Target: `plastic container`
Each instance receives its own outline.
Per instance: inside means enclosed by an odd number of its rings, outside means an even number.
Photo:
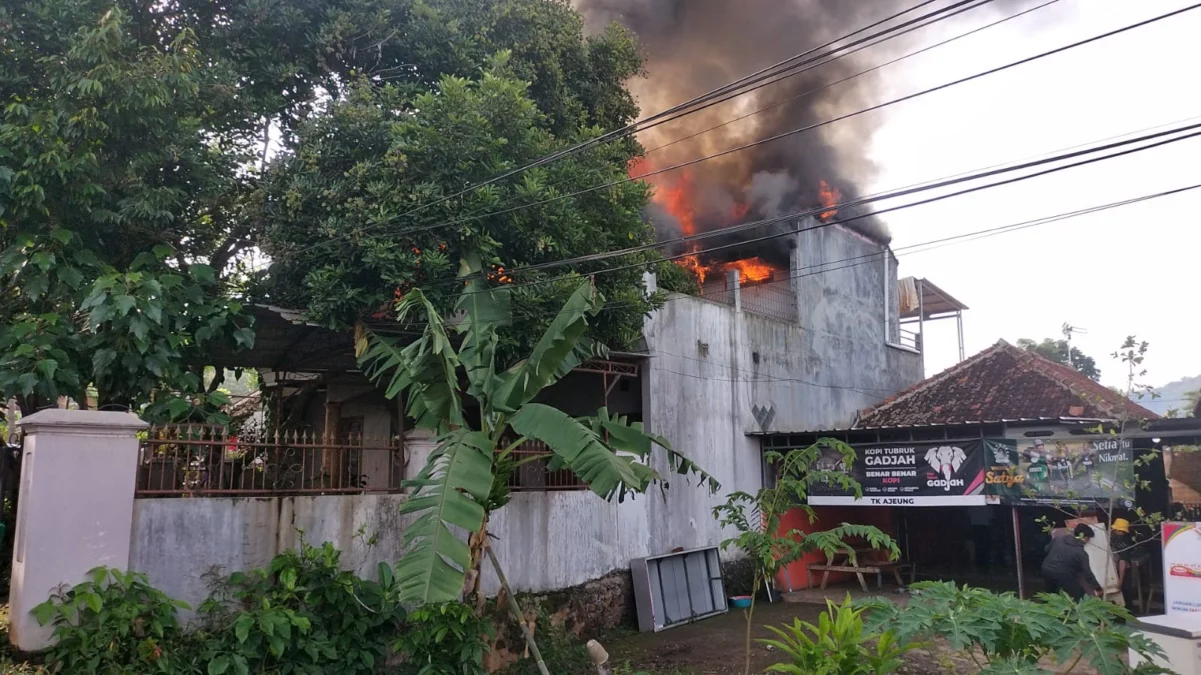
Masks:
[[[744,595],[742,596],[733,596],[729,598],[730,604],[731,607],[739,609],[745,609],[750,607],[752,601],[752,597],[748,595]]]

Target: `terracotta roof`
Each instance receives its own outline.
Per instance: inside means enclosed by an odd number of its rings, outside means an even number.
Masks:
[[[1120,419],[1125,405],[1127,420],[1154,419],[1157,415],[1070,368],[1000,340],[995,345],[887,400],[861,417],[856,427],[884,427],[910,425],[935,425],[1005,419],[1074,417]]]

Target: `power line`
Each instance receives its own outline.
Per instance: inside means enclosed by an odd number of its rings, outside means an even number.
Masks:
[[[802,70],[796,70],[769,82],[761,82],[756,78],[757,86],[730,94],[721,99],[706,103],[699,107],[682,112],[678,111],[715,93],[712,92],[635,123],[624,128],[556,152],[482,182],[466,187],[455,193],[442,197],[399,214],[387,217],[356,230],[356,234],[362,235],[368,230],[378,228],[459,196],[533,168],[543,166],[559,159],[608,141],[614,133],[623,136],[649,129],[662,124],[676,120],[714,105],[751,92],[801,73],[830,63],[848,54],[834,55],[834,51],[788,67],[792,70],[806,64],[811,66]],[[969,10],[978,8],[995,0],[960,0],[954,4],[905,23],[893,27],[839,48],[844,49],[900,29],[906,29],[894,35],[887,36],[883,39],[847,53],[849,54],[870,47],[875,46],[893,38],[933,24]],[[502,215],[509,212],[553,202],[640,179],[646,176],[637,176],[612,183],[595,187],[583,192],[574,193],[547,200],[521,205],[512,209],[486,213],[478,211],[458,219],[402,229],[392,234],[399,236],[436,229],[496,215]],[[913,8],[899,13],[877,23],[799,55],[742,79],[752,78],[768,70],[840,41],[934,1],[928,0]],[[314,244],[291,253],[297,255],[330,244],[348,235],[340,235]],[[670,112],[675,116],[664,119],[655,119],[660,115],[668,115]],[[920,25],[912,26],[915,22],[923,21],[932,17],[936,17]],[[782,70],[764,77],[770,77],[788,72]],[[956,10],[945,16],[937,17],[936,14]],[[554,183],[549,188],[569,181],[564,180]],[[830,85],[837,84],[852,78],[846,78]],[[973,2],[978,2],[974,5],[963,7]],[[872,70],[881,68],[889,64],[884,64]],[[505,201],[505,203],[513,201],[515,197]],[[1051,0],[1048,4],[1059,0]],[[861,75],[871,71],[864,71]],[[1037,9],[1046,5],[1040,5]],[[626,133],[630,129],[634,130]]]
[[[756,238],[664,257],[668,261],[695,255],[736,248],[816,229],[847,223],[881,214],[919,206],[978,191],[1031,179],[1052,173],[1146,150],[1201,135],[1201,130],[1186,135],[1159,141],[1155,143],[1047,169],[1041,171],[949,193],[860,215],[829,221],[810,227],[802,227]],[[963,177],[924,188],[914,188],[907,190],[905,194],[970,180],[1056,161],[1139,142],[1201,127],[1200,123],[1185,127],[1113,143],[1090,150],[1069,153],[1004,169],[992,170],[980,175]],[[505,288],[514,289],[564,281],[574,275],[567,275],[510,285]],[[604,269],[589,274],[592,276],[648,266],[648,262],[638,262]],[[433,281],[425,287],[463,283],[460,278]],[[799,215],[810,215],[805,211],[770,219],[771,223],[795,219]],[[712,236],[720,236],[736,228],[728,228],[705,234]],[[556,266],[570,264],[574,259],[556,261]],[[466,291],[463,293],[488,293],[490,289],[479,291]],[[518,274],[521,270],[515,269],[505,274]],[[771,224],[765,221],[758,224]]]
[[[1041,4],[968,31],[848,76],[732,119],[643,151],[643,158],[652,153],[745,119],[825,90],[915,56],[1025,15],[1055,3],[1060,0],[1049,0]],[[977,5],[958,9],[950,15],[936,19],[928,23],[908,28],[900,34],[887,37],[890,39],[932,25],[938,21],[948,19],[955,15],[979,7]],[[862,46],[841,56],[846,56],[882,44],[883,40],[876,43]],[[547,190],[571,182],[572,178],[565,178],[546,185]],[[522,198],[518,195],[514,195],[504,201],[502,205],[512,204]],[[486,206],[471,212],[468,216],[484,214],[490,207]],[[396,216],[373,224],[367,227],[377,227],[400,217]],[[310,250],[326,243],[333,243],[332,240],[311,246]],[[357,231],[362,235],[366,228]],[[406,231],[400,231],[397,236],[403,235]],[[443,225],[434,224],[431,228]],[[827,61],[819,65],[831,62]]]
[[[593,146],[633,134],[645,128],[651,123],[658,124],[701,109],[691,110],[693,107],[747,85],[756,83],[764,79],[801,65],[794,62],[856,35],[886,23],[934,2],[936,0],[925,0],[914,6],[891,15],[867,26],[796,55],[665,110],[594,138],[571,146],[462,189],[454,193],[417,207],[397,216],[401,218],[486,186]],[[927,15],[933,16],[976,0],[960,0],[954,4]],[[881,35],[898,27],[876,34]]]
[[[715,153],[637,175],[586,188],[566,194],[483,214],[468,216],[444,222],[398,230],[392,236],[398,236],[435,229],[500,215],[576,197],[684,168],[769,143],[885,108],[1023,65],[1082,46],[1124,33],[1201,7],[1201,2],[1189,6],[1028,57],[1000,66],[829,119]],[[845,204],[833,207],[823,207],[823,211],[832,208],[845,208]]]
[[[735,248],[838,224],[844,224],[991,188],[1023,181],[1061,171],[1139,152],[1201,135],[1201,130],[1192,133],[1129,149],[986,184],[975,186],[913,202],[844,218],[832,219],[811,227],[803,227],[750,239],[663,257],[670,260]],[[1004,168],[990,170],[923,186],[895,191],[838,205],[837,209],[909,195],[1082,156],[1201,128],[1201,122],[1189,126],[1115,142],[1095,148],[1067,153]],[[793,220],[830,210],[834,207],[820,207],[786,214],[781,216],[636,247],[531,265],[506,271],[509,276],[526,271],[533,271],[587,262],[594,262],[651,250],[656,248],[712,238]],[[599,270],[590,274],[599,274],[646,266],[645,261],[632,264]],[[519,287],[533,283],[544,283],[546,279],[512,286]]]
[[[892,250],[893,255],[899,258],[954,244],[961,241],[981,239],[1063,221],[1112,209],[1201,189],[1201,183],[1180,187],[1033,219],[912,244]],[[790,281],[848,269],[876,262],[888,254],[888,249],[857,256],[808,265],[795,270],[788,276],[773,280],[768,284],[778,284]],[[520,318],[533,319],[558,314],[556,310],[545,312],[520,312]],[[601,310],[621,309],[635,307],[636,303],[607,303]],[[667,298],[665,302],[706,297],[703,292],[698,296],[683,294]],[[416,322],[410,326],[421,327],[425,322]],[[416,336],[416,331],[403,331]]]
[[[1060,0],[1050,0],[1043,3],[925,47],[810,90],[691,134],[667,142],[644,151],[644,156],[717,129],[787,104],[897,63],[1007,22],[1046,7]],[[852,54],[876,45],[867,45],[846,54]],[[958,11],[957,13],[976,8],[970,7]],[[931,23],[910,29],[922,28]]]

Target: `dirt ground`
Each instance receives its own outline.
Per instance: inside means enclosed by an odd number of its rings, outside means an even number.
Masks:
[[[642,633],[622,638],[605,646],[615,667],[634,672],[644,671],[664,675],[733,675],[744,673],[744,643],[746,622],[742,610],[733,610],[726,614],[656,633]],[[796,617],[813,622],[825,607],[815,604],[778,602],[774,603],[757,603],[754,615],[752,639],[772,637],[763,625],[790,623]],[[761,645],[752,644],[752,672],[760,672],[777,661],[774,654]]]

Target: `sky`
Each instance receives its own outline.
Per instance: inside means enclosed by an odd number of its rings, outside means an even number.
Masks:
[[[1002,339],[1058,337],[1065,321],[1088,331],[1074,336],[1074,344],[1097,360],[1105,385],[1125,386],[1125,368],[1110,357],[1128,334],[1150,343],[1140,382],[1157,385],[1201,373],[1201,349],[1197,349],[1196,270],[1201,244],[1195,215],[1201,196],[1197,191],[923,252],[899,255],[899,274],[927,278],[970,307],[964,317],[965,350],[969,356]],[[1201,60],[1201,8],[1155,24],[889,108],[872,142],[872,158],[880,169],[867,192],[871,193],[1052,152],[1201,115],[1201,92],[1193,69]],[[1055,214],[1201,182],[1197,159],[1201,144],[1198,138],[1016,184],[886,215],[895,248]],[[1182,0],[1063,0],[1051,6],[893,66],[879,100],[891,99],[1187,6]],[[954,320],[926,324],[926,369],[929,376],[953,365],[959,359]],[[995,14],[957,22],[925,35],[926,45],[995,19]]]

